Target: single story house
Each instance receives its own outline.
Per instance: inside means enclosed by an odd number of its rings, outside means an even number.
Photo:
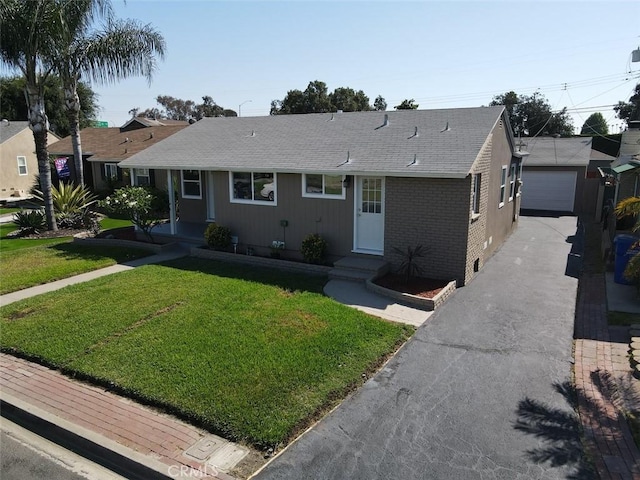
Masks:
[[[545,137],[521,138],[521,140],[529,154],[523,165],[522,209],[569,213],[592,213],[595,209],[595,204],[597,197],[598,179],[588,179],[587,171],[591,160],[592,142],[591,137],[575,137],[567,138]]]
[[[0,125],[0,201],[14,201],[31,198],[30,191],[35,184],[39,169],[35,149],[34,137],[28,121],[15,121],[1,120]],[[49,146],[60,139],[49,130],[47,138]]]
[[[617,157],[611,166],[617,177],[615,195],[615,203],[632,196],[640,196],[640,121],[630,121],[628,127],[628,129],[622,133],[620,149]]]
[[[209,221],[229,227],[238,239],[241,252],[249,248],[257,254],[266,253],[274,241],[285,242],[285,256],[300,257],[301,242],[308,234],[317,233],[328,241],[329,258],[333,260],[347,256],[374,256],[398,267],[403,257],[395,251],[422,245],[429,253],[418,260],[423,276],[457,281],[460,286],[469,281],[516,226],[520,204],[519,184],[524,153],[517,150],[504,106],[457,109],[335,113],[259,117],[205,118],[117,164],[134,172],[151,170],[164,171],[171,201],[174,197],[173,184],[177,185],[179,217],[173,204],[170,222],[171,235],[179,235],[180,223],[201,225],[202,233]]]
[[[85,184],[95,192],[109,191],[115,186],[132,183],[130,178],[123,178],[123,173],[129,174],[118,168],[118,163],[165,139],[188,126],[188,121],[172,121],[166,125],[155,120],[143,119],[132,119],[122,127],[101,128],[89,127],[81,130],[81,138],[83,162],[85,174]],[[74,159],[71,135],[62,139],[49,149],[50,155],[57,157],[66,157],[70,163]],[[132,180],[137,184],[155,186],[155,176],[153,171],[141,169],[137,171],[137,177]],[[167,188],[163,182],[160,187]]]

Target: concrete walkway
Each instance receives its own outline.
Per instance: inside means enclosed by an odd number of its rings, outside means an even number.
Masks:
[[[577,278],[570,276],[575,258],[571,242],[575,242],[577,220],[571,217],[553,218],[521,217],[519,227],[470,284],[459,290],[430,319],[386,366],[362,388],[288,448],[254,478],[260,479],[430,479],[538,479],[597,478],[585,460],[580,439],[580,423],[571,403],[576,394],[572,387],[572,352]]]

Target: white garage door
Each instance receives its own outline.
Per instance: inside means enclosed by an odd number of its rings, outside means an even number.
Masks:
[[[522,173],[522,190],[521,209],[529,209],[553,211],[563,211],[572,212],[574,208],[574,203],[577,173],[569,171],[530,171],[524,170]]]

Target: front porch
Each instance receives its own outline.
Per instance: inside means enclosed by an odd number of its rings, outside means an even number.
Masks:
[[[175,226],[176,231],[174,235],[171,232],[171,223],[164,223],[157,226],[151,231],[152,236],[157,240],[163,239],[170,240],[174,242],[183,242],[198,245],[205,245],[204,233],[209,223],[194,223],[190,222],[176,221]]]

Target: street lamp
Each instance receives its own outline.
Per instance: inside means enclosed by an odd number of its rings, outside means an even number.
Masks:
[[[247,103],[251,102],[251,100],[247,100],[245,101],[240,104],[239,103],[238,112],[238,117],[241,117],[241,110],[242,104],[243,106],[246,102]]]

